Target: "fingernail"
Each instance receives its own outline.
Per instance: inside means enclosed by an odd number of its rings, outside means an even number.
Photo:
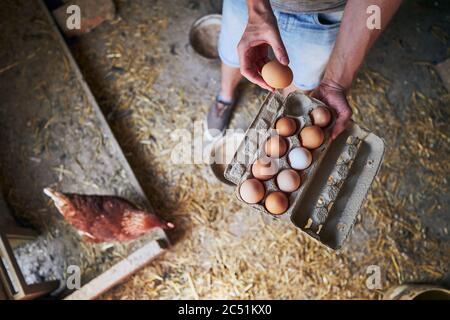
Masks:
[[[287,57],[286,56],[282,56],[284,57],[281,57],[281,61],[280,62],[285,65],[288,65],[289,63],[289,61]]]

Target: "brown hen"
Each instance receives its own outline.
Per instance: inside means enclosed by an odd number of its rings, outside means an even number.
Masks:
[[[120,197],[114,196],[84,195],[58,192],[50,188],[45,188],[44,193],[52,199],[59,211],[70,224],[76,228],[85,241],[97,243],[103,242],[124,241],[133,240],[143,235],[153,228],[159,227],[165,229],[170,229],[175,228],[173,224],[162,220],[153,214],[138,209],[129,201]]]

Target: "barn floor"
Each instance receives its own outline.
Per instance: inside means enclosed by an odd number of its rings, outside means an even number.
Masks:
[[[449,184],[447,177],[449,172],[450,130],[448,126],[450,96],[434,70],[433,64],[446,59],[449,53],[450,3],[443,1],[406,1],[401,10],[370,54],[355,83],[350,98],[355,115],[354,119],[385,139],[387,148],[384,164],[374,184],[349,241],[340,253],[329,252],[291,225],[271,220],[245,208],[234,197],[234,190],[215,181],[206,165],[177,165],[170,162],[171,151],[180,141],[174,130],[185,129],[192,133],[194,121],[203,119],[218,88],[219,63],[195,56],[188,44],[188,29],[199,16],[221,10],[216,2],[191,0],[174,1],[117,0],[118,18],[101,26],[89,34],[70,41],[71,49],[144,190],[160,214],[174,221],[178,230],[170,235],[175,245],[170,251],[122,284],[103,295],[103,299],[237,299],[313,299],[380,298],[388,287],[405,282],[425,282],[450,285]],[[248,125],[265,96],[263,91],[247,83],[242,83],[242,96],[232,123],[233,128]],[[382,273],[380,290],[366,287],[366,269],[372,265],[378,265]]]

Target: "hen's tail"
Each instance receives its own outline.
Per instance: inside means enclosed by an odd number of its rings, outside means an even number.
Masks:
[[[51,188],[44,188],[43,192],[49,197],[52,199],[55,205],[62,214],[62,209],[67,203],[67,199],[65,195],[59,192],[58,192]]]

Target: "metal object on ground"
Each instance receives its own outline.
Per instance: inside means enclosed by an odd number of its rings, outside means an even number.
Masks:
[[[224,178],[224,173],[227,166],[231,161],[244,136],[244,133],[233,133],[235,134],[226,135],[217,140],[211,144],[210,157],[210,167],[212,172],[219,181],[226,184],[230,185],[234,185],[233,183]]]
[[[450,290],[443,288],[431,285],[416,285],[412,284],[410,285],[402,285],[389,289],[385,294],[383,298],[385,300],[450,300]]]
[[[300,188],[289,195],[290,206],[286,212],[273,218],[289,221],[325,246],[334,250],[340,249],[350,233],[356,220],[358,213],[366,197],[370,187],[380,167],[384,154],[384,144],[383,140],[367,130],[352,122],[347,129],[333,142],[329,138],[331,125],[324,130],[325,138],[324,143],[318,148],[312,151],[313,163],[306,169],[301,171],[302,184]],[[238,186],[245,180],[252,177],[251,166],[256,159],[262,156],[266,139],[273,134],[273,130],[276,120],[282,116],[289,116],[297,119],[301,129],[312,122],[308,115],[312,109],[323,104],[319,101],[309,97],[299,92],[293,92],[284,100],[279,93],[270,94],[263,103],[258,114],[246,133],[243,143],[239,147],[231,163],[225,171],[225,178]],[[299,128],[296,134],[287,138],[290,150],[300,145],[297,135]],[[267,192],[279,190],[273,178],[264,182]],[[262,213],[269,214],[262,203],[249,205]],[[289,166],[286,155],[280,158],[280,167],[285,168]],[[240,199],[239,191],[237,186],[235,195]]]
[[[192,47],[198,54],[206,58],[211,59],[216,59],[219,57],[218,52],[218,42],[221,25],[221,15],[217,14],[212,14],[210,15],[206,15],[195,21],[191,28],[189,36],[189,40]]]

